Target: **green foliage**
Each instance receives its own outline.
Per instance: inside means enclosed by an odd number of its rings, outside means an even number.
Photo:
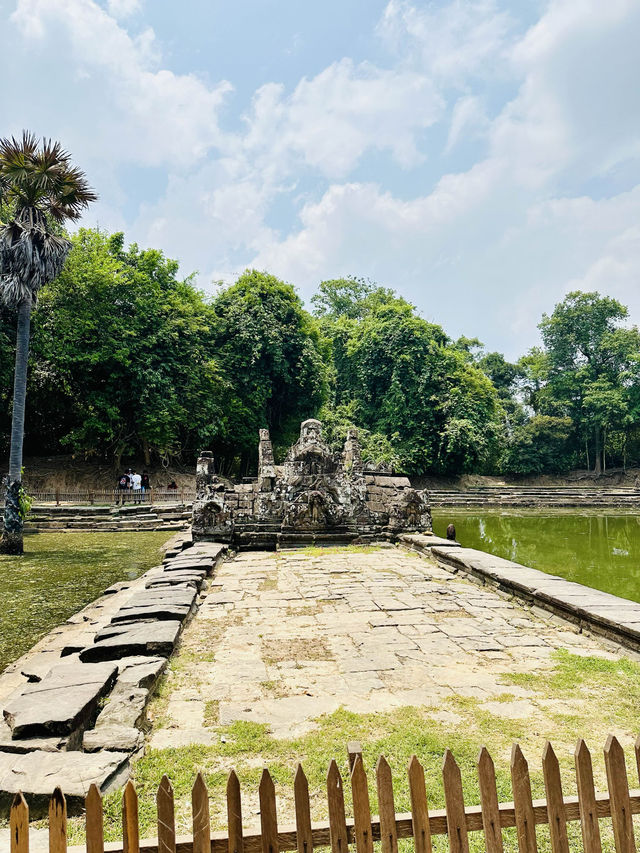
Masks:
[[[21,482],[19,489],[18,496],[20,517],[24,520],[30,511],[33,504],[33,498],[29,495]],[[21,478],[24,474],[24,467],[21,470]]]
[[[236,283],[208,297],[178,275],[178,265],[158,251],[125,246],[123,235],[83,229],[71,239],[73,246],[60,277],[41,289],[39,307],[33,318],[27,419],[26,448],[34,453],[70,451],[119,461],[123,456],[177,458],[191,464],[199,449],[211,447],[223,473],[246,474],[254,468],[258,429],[269,427],[278,458],[296,437],[301,419],[316,415],[324,421],[326,439],[335,451],[342,449],[348,428],[358,428],[364,462],[384,463],[413,474],[499,471],[516,474],[560,472],[587,461],[598,470],[607,462],[640,462],[640,332],[623,324],[628,310],[615,300],[592,293],[571,292],[540,324],[543,345],[532,349],[514,365],[497,352],[485,353],[478,338],[450,339],[439,325],[424,320],[411,305],[391,290],[355,277],[323,281],[312,299],[314,316],[306,312],[294,287],[265,272],[246,270]],[[7,451],[15,343],[15,311],[0,305],[0,431]]]
[[[354,428],[358,429],[358,436],[361,447],[363,462],[382,463],[393,468],[400,468],[401,462],[390,439],[382,433],[369,431],[365,428],[356,426],[355,400],[347,404],[342,404],[336,407],[326,405],[318,412],[318,417],[323,423],[323,430],[324,438],[334,452],[342,451],[348,430]]]
[[[478,470],[490,466],[496,455],[502,412],[495,388],[470,357],[470,349],[478,343],[470,340],[467,346],[453,344],[440,327],[421,318],[412,306],[389,290],[369,286],[354,289],[351,279],[346,284],[327,282],[321,285],[322,300],[321,328],[331,347],[334,371],[333,406],[352,405],[351,415],[358,426],[388,439],[401,467],[409,472]],[[345,300],[352,295],[356,304],[347,307]]]
[[[573,432],[573,424],[570,418],[541,415],[536,415],[513,430],[502,458],[500,467],[505,473],[521,474],[558,473],[570,469],[575,460],[575,452],[569,440]]]
[[[234,390],[226,405],[227,424],[226,431],[216,442],[216,452],[228,461],[241,454],[243,470],[255,455],[258,430],[265,427],[270,429],[276,450],[288,446],[297,434],[300,421],[314,414],[325,400],[327,372],[316,321],[303,309],[301,301],[293,287],[266,273],[248,269],[235,284],[221,291],[212,303],[215,320],[213,345]]]
[[[520,361],[525,399],[538,415],[570,420],[574,458],[584,448],[584,463],[591,461],[597,473],[606,463],[607,445],[619,447],[618,462],[626,452],[628,434],[640,420],[640,334],[636,327],[627,328],[620,325],[627,316],[627,309],[616,300],[593,293],[584,293],[577,291],[568,294],[550,316],[544,315],[539,326],[545,349],[536,348]]]
[[[142,251],[135,245],[124,251],[122,235],[108,236],[96,230],[81,230],[73,239],[73,248],[61,276],[44,290],[34,325],[29,425],[41,444],[54,448],[56,443],[89,454],[100,454],[113,457],[142,452],[176,456],[186,450],[192,453],[224,429],[223,393],[228,386],[213,355],[213,312],[203,297],[188,281],[177,280],[177,264],[154,250]]]

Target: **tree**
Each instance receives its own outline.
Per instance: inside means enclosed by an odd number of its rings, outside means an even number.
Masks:
[[[575,460],[576,454],[570,440],[574,431],[571,419],[544,415],[535,415],[524,423],[516,426],[511,434],[500,462],[502,472],[524,475],[547,473],[559,473],[570,469]]]
[[[501,424],[502,410],[491,382],[475,365],[470,350],[478,345],[474,339],[453,344],[439,325],[429,323],[417,314],[414,307],[391,291],[378,287],[354,290],[349,279],[345,287],[339,281],[321,284],[322,311],[319,316],[322,330],[329,342],[333,358],[334,376],[332,404],[337,410],[351,404],[356,426],[387,438],[401,466],[408,472],[475,470],[490,466],[497,453],[497,439]],[[358,303],[349,307],[343,299],[351,295]]]
[[[231,388],[222,375],[213,340],[216,317],[210,304],[190,281],[177,278],[178,264],[156,250],[141,250],[134,244],[125,250],[123,234],[108,235],[95,229],[82,229],[72,239],[73,246],[60,277],[43,289],[33,335],[34,364],[30,392],[30,420],[54,452],[65,446],[89,456],[100,455],[114,460],[118,468],[122,455],[142,457],[148,465],[152,458],[178,458],[184,453],[191,457],[225,432],[224,400]]]
[[[16,353],[10,455],[4,518],[4,527],[0,548],[3,553],[19,554],[23,552],[23,521],[20,503],[22,456],[31,311],[40,287],[58,277],[70,248],[70,242],[58,233],[55,226],[79,218],[83,210],[98,197],[90,189],[83,173],[71,164],[70,157],[57,142],[43,140],[40,145],[35,136],[26,132],[20,141],[13,138],[0,140],[0,203],[8,207],[10,214],[8,222],[0,224],[0,293],[3,301],[17,310]]]
[[[228,420],[226,435],[216,442],[215,449],[228,468],[239,455],[240,468],[244,474],[256,452],[258,429],[270,428],[276,449],[288,447],[298,433],[300,420],[312,416],[325,401],[327,368],[316,322],[305,310],[293,287],[266,273],[248,269],[233,285],[221,291],[213,301],[215,320],[214,345],[232,390],[226,406]]]
[[[544,354],[537,354],[530,364],[538,370],[537,387],[531,401],[537,413],[557,417],[570,417],[574,425],[576,442],[584,443],[587,459],[593,459],[595,473],[599,474],[603,468],[607,437],[613,432],[625,433],[630,423],[630,412],[635,409],[634,401],[640,381],[640,334],[636,327],[626,328],[620,324],[628,315],[627,309],[616,300],[594,292],[586,293],[575,291],[567,295],[550,316],[544,315],[539,326],[545,348]]]

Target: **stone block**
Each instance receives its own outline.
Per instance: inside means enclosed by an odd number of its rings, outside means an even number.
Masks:
[[[96,721],[95,728],[107,726],[133,727],[137,728],[144,722],[146,706],[149,700],[149,690],[124,684],[118,686],[114,689]]]
[[[32,819],[47,813],[49,798],[58,785],[64,792],[69,813],[79,813],[91,784],[95,784],[102,793],[106,792],[113,781],[124,770],[129,758],[129,752],[105,750],[93,754],[81,752],[53,752],[35,751],[22,755],[0,753],[0,806],[4,814],[8,813],[11,801],[16,793],[22,792],[27,800]]]
[[[138,622],[142,620],[177,620],[182,621],[189,615],[191,608],[185,605],[177,605],[157,603],[158,604],[150,603],[149,605],[130,608],[122,609],[115,614],[112,620],[112,624]]]
[[[118,670],[117,684],[148,689],[152,688],[158,678],[163,671],[167,664],[167,659],[163,657],[153,657],[135,656],[122,659],[117,662]]]
[[[83,661],[101,661],[114,660],[135,655],[161,656],[168,657],[172,652],[182,627],[181,622],[172,620],[137,623],[131,625],[111,626],[96,636],[96,642],[82,650],[79,657]]]
[[[12,731],[12,738],[59,735],[67,735],[88,722],[95,712],[100,698],[109,692],[116,680],[117,668],[114,664],[91,665],[75,664],[57,666],[39,682],[26,685],[19,694],[10,698],[3,711],[5,719]]]
[[[82,746],[84,751],[88,753],[93,753],[108,749],[129,753],[136,752],[144,746],[144,733],[135,727],[119,726],[115,725],[111,726],[104,725],[84,733]]]
[[[167,586],[184,585],[191,586],[197,590],[202,587],[206,573],[205,569],[201,570],[189,569],[191,570],[164,572],[156,575],[150,576],[145,585],[145,589],[159,589]]]

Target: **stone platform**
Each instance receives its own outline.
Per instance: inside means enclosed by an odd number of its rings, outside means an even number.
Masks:
[[[183,635],[177,663],[166,685],[170,688],[165,724],[151,732],[150,745],[158,748],[213,743],[219,735],[210,723],[214,705],[220,726],[242,719],[268,724],[275,737],[292,738],[313,729],[317,717],[342,707],[357,713],[387,711],[404,706],[428,707],[431,717],[455,724],[455,717],[446,707],[446,697],[471,697],[481,702],[479,707],[504,718],[527,717],[532,713],[531,693],[522,687],[509,686],[510,701],[503,701],[505,674],[546,672],[554,666],[552,652],[563,647],[579,654],[613,657],[623,654],[619,647],[582,633],[569,623],[494,588],[482,587],[431,559],[388,544],[380,548],[283,551],[279,553],[242,552],[221,567],[196,616]],[[455,554],[461,549],[455,544],[448,549]]]
[[[63,788],[70,810],[81,808],[90,783],[95,783],[103,793],[124,781],[128,775],[129,759],[144,745],[145,710],[155,684],[166,665],[184,625],[198,609],[201,592],[227,549],[220,544],[193,545],[185,536],[166,552],[164,562],[134,581],[118,583],[106,590],[104,595],[49,634],[28,653],[5,670],[0,677],[0,811],[6,814],[13,795],[20,789],[27,798],[32,816],[47,808],[48,798],[57,784]]]
[[[457,544],[442,540],[436,541],[436,537],[416,534],[410,534],[399,537],[403,544],[420,552],[429,553],[441,562],[488,585],[517,596],[529,605],[535,605],[576,624],[579,628],[592,631],[636,651],[640,651],[640,603],[626,599],[561,578],[476,549],[462,548]]]

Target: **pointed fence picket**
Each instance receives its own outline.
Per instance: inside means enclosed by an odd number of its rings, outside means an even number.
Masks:
[[[590,751],[580,738],[574,753],[578,796],[564,796],[558,758],[548,742],[541,757],[546,799],[532,800],[529,766],[518,744],[514,745],[511,757],[512,802],[499,803],[494,762],[485,747],[480,752],[477,765],[480,805],[465,806],[461,771],[452,753],[446,749],[442,769],[445,810],[428,809],[424,769],[417,757],[413,755],[407,769],[411,807],[409,815],[396,813],[391,768],[384,755],[379,758],[375,770],[379,816],[371,815],[369,786],[361,749],[349,743],[349,772],[354,818],[347,819],[342,775],[336,760],[330,762],[326,779],[328,822],[312,823],[308,779],[299,764],[294,779],[295,826],[278,826],[275,784],[267,768],[263,771],[259,785],[260,827],[254,830],[243,827],[240,783],[234,770],[230,771],[226,791],[228,832],[211,832],[210,803],[204,775],[198,774],[192,789],[192,836],[176,838],[174,793],[168,776],[163,777],[156,796],[158,838],[140,840],[137,793],[134,784],[128,781],[122,796],[122,843],[105,847],[102,798],[95,784],[90,787],[85,801],[86,853],[170,853],[313,853],[314,848],[331,847],[333,853],[372,853],[378,844],[380,853],[397,853],[399,839],[413,838],[416,853],[432,853],[432,837],[446,836],[451,853],[469,853],[469,833],[483,833],[486,853],[504,853],[502,830],[515,827],[519,853],[537,853],[536,826],[548,825],[552,853],[570,853],[568,823],[580,822],[584,853],[602,853],[600,820],[610,820],[616,853],[637,853],[632,816],[640,814],[640,789],[629,789],[625,756],[619,741],[610,735],[603,750],[609,794],[596,794]],[[49,805],[49,853],[67,853],[67,805],[62,791],[56,787]],[[16,793],[10,811],[10,853],[29,853],[29,808],[24,796]],[[634,746],[634,762],[640,778],[640,736]]]

